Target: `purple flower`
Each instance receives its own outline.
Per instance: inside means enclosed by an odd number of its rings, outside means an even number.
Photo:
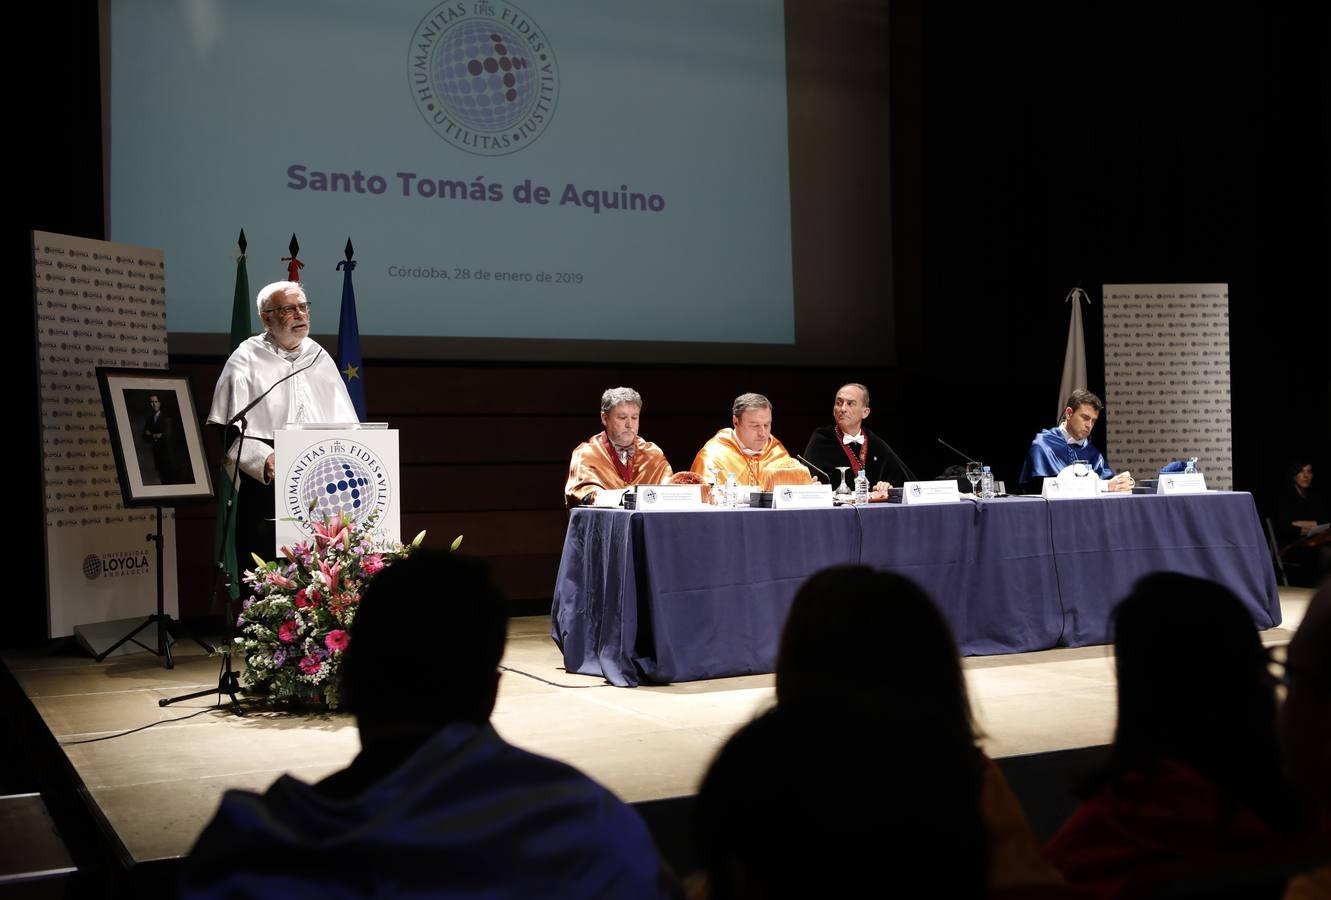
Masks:
[[[285,652],[279,649],[273,653],[272,661],[274,667],[279,668],[283,666],[286,660],[286,656]]]

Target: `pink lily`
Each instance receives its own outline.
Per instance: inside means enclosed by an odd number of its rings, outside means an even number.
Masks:
[[[350,519],[343,513],[331,524],[327,522],[320,523],[316,522],[312,524],[317,543],[321,546],[334,546],[341,543],[345,550],[350,548]]]
[[[326,589],[331,593],[336,589],[341,569],[341,563],[335,563],[330,566],[326,560],[320,560],[320,580]]]
[[[296,583],[290,579],[285,577],[274,571],[268,573],[267,580],[269,583],[282,588],[289,589],[296,587]]]

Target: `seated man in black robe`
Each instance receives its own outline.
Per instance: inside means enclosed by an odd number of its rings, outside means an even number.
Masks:
[[[837,391],[833,409],[834,423],[814,429],[804,451],[803,456],[826,474],[814,473],[822,482],[831,478],[834,489],[840,485],[837,467],[847,467],[846,482],[850,487],[862,467],[865,471],[871,488],[870,500],[884,500],[890,487],[898,487],[917,478],[880,436],[869,431],[863,424],[870,412],[870,398],[868,388],[859,383],[848,383]]]

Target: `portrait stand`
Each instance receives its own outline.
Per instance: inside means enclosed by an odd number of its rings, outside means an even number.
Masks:
[[[165,659],[165,668],[174,669],[174,660],[171,654],[171,643],[168,637],[174,637],[176,633],[186,633],[185,629],[169,615],[165,613],[165,595],[163,565],[164,553],[164,542],[162,530],[162,506],[158,505],[156,509],[156,531],[145,536],[147,540],[155,542],[156,548],[156,611],[130,632],[93,658],[99,663],[126,643],[130,642]],[[155,647],[142,643],[136,636],[153,625],[157,626]],[[214,652],[214,647],[191,634],[185,634],[210,654]]]
[[[191,634],[165,611],[163,507],[206,502],[214,496],[203,450],[203,444],[187,376],[172,375],[165,370],[96,368],[96,372],[119,481],[122,503],[125,508],[153,507],[155,511],[155,530],[146,536],[155,546],[156,610],[139,625],[94,657],[99,663],[126,643],[132,643],[164,659],[166,668],[175,668],[169,639],[179,634],[188,637],[210,654],[215,648]],[[140,633],[156,625],[155,646],[139,640]],[[144,452],[143,441],[149,441],[148,452]]]

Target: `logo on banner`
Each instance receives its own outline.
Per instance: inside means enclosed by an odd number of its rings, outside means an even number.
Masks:
[[[299,523],[303,531],[312,535],[310,520],[317,522],[336,519],[344,514],[354,523],[359,523],[373,512],[383,513],[388,507],[392,488],[386,467],[375,451],[363,446],[339,440],[317,442],[301,453],[287,476],[283,501],[288,516]]]
[[[146,575],[149,570],[149,563],[146,551],[137,550],[133,551],[120,551],[98,554],[94,553],[86,555],[82,561],[82,571],[85,578],[92,581],[102,577],[117,577],[139,575]],[[85,520],[84,524],[101,524]]]
[[[558,99],[560,81],[556,59],[546,35],[526,13],[511,3],[477,0],[467,3],[454,1],[439,4],[424,17],[413,34],[408,57],[409,84],[417,110],[436,133],[454,147],[480,156],[501,156],[520,151],[538,139],[551,122]]]

